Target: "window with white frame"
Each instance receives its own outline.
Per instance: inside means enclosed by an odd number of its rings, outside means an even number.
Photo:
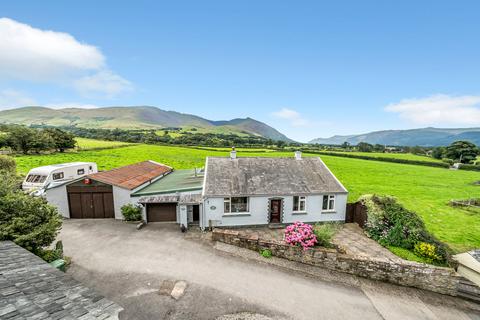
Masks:
[[[306,210],[306,197],[304,196],[294,196],[293,199],[293,211],[296,212],[305,212]]]
[[[325,211],[334,211],[335,209],[335,195],[324,195],[323,198],[322,210]]]
[[[241,213],[248,212],[248,203],[249,205],[248,197],[233,197],[229,198],[224,198],[224,213]]]

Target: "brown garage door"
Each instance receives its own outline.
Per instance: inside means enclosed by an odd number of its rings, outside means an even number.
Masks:
[[[95,218],[114,218],[114,209],[112,187],[84,187],[68,186],[67,189],[70,212],[70,218],[78,219]]]
[[[148,204],[147,209],[147,218],[148,222],[176,222],[176,209],[177,203],[163,203],[161,204]]]

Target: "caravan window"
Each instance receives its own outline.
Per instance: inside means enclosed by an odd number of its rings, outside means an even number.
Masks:
[[[46,180],[46,176],[38,175],[29,175],[26,180],[26,182],[35,183],[42,183]]]
[[[82,167],[82,169],[78,169],[77,171],[77,175],[82,175],[86,172],[85,171]]]
[[[57,180],[65,178],[64,177],[64,173],[62,172],[56,172],[58,173],[53,173],[52,178],[53,180]]]

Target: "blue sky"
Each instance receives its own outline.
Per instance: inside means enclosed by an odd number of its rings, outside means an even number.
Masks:
[[[429,126],[455,127],[480,126],[480,3],[475,1],[368,1],[301,1],[164,1],[78,1],[74,3],[62,1],[9,1],[0,4],[0,46],[0,110],[30,104],[55,107],[76,106],[152,105],[165,109],[194,114],[213,120],[250,117],[266,122],[292,138],[302,141],[339,134],[361,133],[375,130],[413,128]]]

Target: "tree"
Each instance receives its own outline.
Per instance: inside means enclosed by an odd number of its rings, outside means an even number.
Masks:
[[[27,143],[28,149],[30,151],[34,151],[35,153],[39,153],[42,151],[47,151],[55,148],[55,142],[54,140],[47,132],[38,130],[34,130],[32,135]]]
[[[375,144],[374,147],[374,151],[379,152],[384,152],[385,150],[385,146],[380,144]]]
[[[361,142],[357,144],[357,147],[360,152],[372,152],[373,150],[373,145],[363,142]]]
[[[74,135],[68,132],[61,130],[57,128],[50,128],[44,130],[53,140],[54,147],[57,151],[64,152],[66,148],[67,149],[71,149],[75,147],[76,142],[74,138]]]
[[[445,151],[445,147],[436,147],[432,149],[432,157],[436,159],[442,159],[444,156],[446,149]]]
[[[456,141],[446,148],[445,157],[463,163],[467,164],[475,160],[477,156],[480,152],[477,146],[471,142],[465,141]]]
[[[16,172],[16,164],[14,159],[10,157],[6,156],[0,156],[0,177],[2,177],[0,180],[0,198],[4,196],[8,193],[12,192],[19,189],[20,185],[20,179],[17,179]]]
[[[20,152],[27,153],[30,149],[31,142],[32,138],[35,134],[35,130],[26,127],[20,126],[14,126],[8,130],[7,145],[14,150]]]
[[[346,141],[342,143],[341,148],[345,149],[349,149],[350,145],[350,143]]]
[[[49,246],[55,239],[62,225],[62,220],[56,208],[48,204],[44,198],[31,196],[4,184],[3,181],[14,179],[15,174],[7,170],[2,170],[2,181],[0,184],[0,241],[10,240],[36,254],[42,254],[43,248]]]

